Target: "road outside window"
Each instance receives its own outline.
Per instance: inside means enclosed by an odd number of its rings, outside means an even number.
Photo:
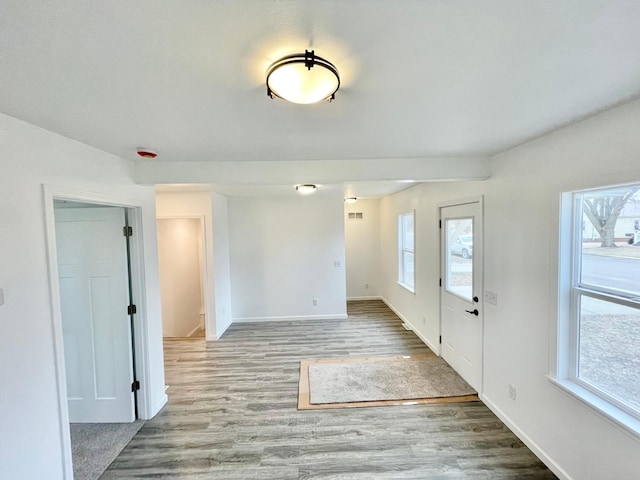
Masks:
[[[570,344],[565,346],[569,367],[568,378],[636,418],[640,418],[640,184],[579,192],[573,194],[574,224],[571,327]]]

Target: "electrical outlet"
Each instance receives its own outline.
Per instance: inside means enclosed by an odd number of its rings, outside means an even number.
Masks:
[[[423,316],[422,319],[423,324],[426,324],[426,317]]]
[[[3,289],[0,289],[0,305],[3,305],[4,303],[4,294]]]
[[[313,306],[318,306],[318,298],[313,298],[312,302]]]
[[[335,260],[334,263],[334,267],[341,267],[341,261],[339,260]]]
[[[484,300],[488,303],[495,305],[497,305],[497,293],[492,292],[485,289],[484,294]]]
[[[508,387],[508,394],[511,399],[515,401],[516,401],[517,397],[517,392],[516,387],[512,386],[514,385],[509,384]]]
[[[367,282],[365,285],[365,289],[369,289],[369,285]]]

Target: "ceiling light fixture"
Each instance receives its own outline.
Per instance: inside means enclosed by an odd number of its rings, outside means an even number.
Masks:
[[[313,193],[318,189],[318,186],[313,184],[303,184],[299,185],[296,185],[295,188],[298,192],[299,193],[305,195]]]
[[[358,198],[356,197],[348,197],[344,199],[344,202],[348,204],[352,204],[357,202]]]
[[[286,56],[278,60],[269,67],[266,74],[267,95],[271,98],[278,97],[296,104],[310,104],[325,100],[333,101],[335,94],[340,86],[340,78],[336,67],[330,62],[318,56],[312,51],[305,50],[304,54],[300,53]]]

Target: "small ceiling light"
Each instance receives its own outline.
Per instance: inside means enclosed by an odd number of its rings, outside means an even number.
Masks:
[[[358,198],[356,197],[348,197],[344,199],[344,202],[348,204],[352,204],[357,202]]]
[[[305,53],[289,55],[278,60],[269,67],[266,74],[267,95],[272,98],[276,96],[291,102],[299,104],[310,104],[325,100],[333,100],[340,85],[340,78],[336,67],[327,60],[315,55],[314,51],[305,50]]]
[[[157,157],[157,152],[153,151],[154,150],[140,148],[138,149],[137,150],[137,154],[141,157],[147,159],[152,159],[156,157]]]
[[[300,185],[296,185],[295,187],[298,192],[299,193],[305,195],[310,194],[314,192],[318,189],[317,185],[311,184],[302,184]]]

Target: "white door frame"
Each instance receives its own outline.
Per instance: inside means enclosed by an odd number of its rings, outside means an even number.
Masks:
[[[201,287],[203,291],[205,322],[204,320],[205,338],[208,339],[207,332],[214,332],[215,337],[215,325],[209,325],[209,320],[215,318],[215,313],[213,303],[209,294],[210,283],[208,278],[209,266],[209,256],[207,250],[207,243],[208,239],[205,215],[192,214],[194,215],[157,215],[155,220],[176,219],[196,219],[200,221],[201,241],[201,252],[202,264],[200,265]]]
[[[448,207],[453,207],[473,203],[478,203],[483,224],[484,222],[484,195],[468,197],[447,201],[436,203],[437,209],[438,221],[442,220],[442,209]],[[480,397],[483,392],[484,386],[485,342],[484,315],[483,313],[481,328],[481,377],[478,392]],[[444,246],[442,242],[442,235],[439,229],[438,235],[439,239],[439,251],[440,279],[444,278],[445,272],[442,271],[442,257],[444,253]],[[442,334],[442,286],[438,294],[439,308],[439,333],[440,339]],[[481,274],[483,288],[484,290],[484,224],[482,230],[482,276]],[[478,292],[479,302],[479,306],[484,313],[484,292]],[[442,356],[442,347],[439,343],[439,348],[438,355]],[[474,256],[477,254],[474,250]]]
[[[134,302],[138,308],[134,320],[135,344],[135,363],[137,378],[140,382],[140,389],[137,396],[139,417],[145,419],[150,417],[151,408],[149,362],[146,302],[145,288],[141,205],[135,200],[44,184],[43,192],[48,269],[52,324],[58,404],[59,426],[61,434],[62,463],[64,479],[73,479],[73,470],[68,408],[61,308],[57,258],[54,207],[54,200],[64,200],[128,208],[129,222],[135,233],[130,244],[131,264],[131,284]]]

